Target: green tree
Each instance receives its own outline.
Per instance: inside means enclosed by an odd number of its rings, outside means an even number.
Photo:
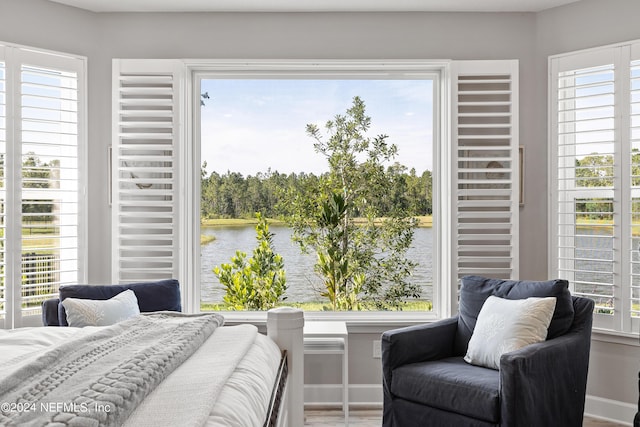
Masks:
[[[22,169],[22,186],[25,188],[39,188],[43,189],[50,188],[50,182],[53,170],[59,169],[59,160],[54,160],[49,164],[43,163],[34,153],[30,152],[23,158]],[[53,213],[53,200],[48,200],[44,201],[40,200],[23,200],[22,207],[22,212],[26,217],[26,221],[33,222],[49,222],[53,220],[52,211]]]
[[[216,266],[213,271],[225,288],[226,292],[224,300],[228,308],[236,310],[267,310],[273,307],[280,301],[287,298],[283,296],[287,289],[283,258],[273,250],[273,234],[269,230],[267,220],[259,213],[255,213],[258,222],[255,228],[257,244],[253,251],[252,257],[248,258],[245,252],[237,251],[230,264],[222,264],[220,267]]]
[[[328,136],[324,136],[316,125],[307,125],[307,134],[315,140],[314,150],[326,158],[330,171],[314,180],[299,181],[297,187],[288,187],[280,205],[288,224],[294,229],[293,238],[305,252],[314,251],[318,256],[315,269],[323,279],[324,289],[321,294],[328,297],[333,310],[353,310],[369,305],[379,309],[400,308],[408,297],[419,297],[419,287],[408,280],[415,264],[407,259],[406,252],[412,241],[416,220],[408,214],[403,193],[407,183],[401,178],[403,167],[384,167],[397,155],[397,146],[386,143],[387,135],[367,136],[371,120],[365,113],[365,104],[358,96],[344,115],[337,115],[325,125]]]

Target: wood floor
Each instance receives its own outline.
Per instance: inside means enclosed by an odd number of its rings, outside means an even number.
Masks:
[[[305,410],[305,426],[312,427],[333,427],[344,426],[344,419],[341,411],[337,410]],[[381,410],[350,410],[349,427],[374,427],[381,426]],[[621,427],[625,425],[589,418],[585,418],[583,427]]]

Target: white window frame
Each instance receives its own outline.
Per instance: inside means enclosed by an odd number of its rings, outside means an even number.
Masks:
[[[25,316],[21,312],[21,268],[22,240],[21,231],[22,227],[21,214],[22,193],[21,184],[22,138],[19,134],[21,127],[21,92],[20,69],[21,65],[32,65],[39,67],[77,72],[77,138],[78,186],[77,263],[77,283],[87,282],[87,260],[86,251],[88,239],[87,214],[87,94],[87,61],[86,57],[59,52],[44,50],[10,43],[0,42],[0,48],[4,55],[6,78],[6,148],[5,177],[11,177],[13,184],[7,187],[6,246],[6,254],[5,263],[12,266],[5,279],[6,305],[5,319],[0,321],[0,328],[6,329],[29,326],[42,326],[41,314]]]
[[[613,316],[594,312],[594,330],[625,336],[637,335],[640,330],[640,318],[631,318],[631,274],[632,252],[630,235],[631,231],[631,199],[632,189],[630,181],[630,129],[631,122],[630,87],[630,64],[634,53],[640,49],[640,40],[637,40],[550,56],[548,60],[548,133],[549,147],[548,158],[549,170],[548,249],[549,277],[559,277],[559,220],[558,159],[556,155],[558,151],[558,72],[567,69],[579,69],[599,65],[614,64],[614,98],[615,120],[614,129],[615,137],[613,188],[603,188],[599,193],[589,190],[584,194],[598,194],[602,197],[612,197],[614,210],[613,259],[613,287],[614,309]],[[575,197],[579,196],[581,192],[574,192]],[[571,281],[569,286],[573,292]]]
[[[519,271],[518,141],[519,87],[517,60],[458,61],[444,60],[261,60],[113,59],[113,219],[112,270],[114,283],[131,281],[139,277],[176,278],[181,282],[183,310],[196,313],[200,308],[199,275],[200,173],[199,138],[200,86],[197,79],[203,73],[216,73],[234,78],[240,73],[269,76],[286,72],[307,78],[327,73],[372,76],[404,75],[407,79],[434,74],[439,77],[434,87],[434,213],[434,310],[430,312],[367,312],[309,313],[309,318],[333,318],[346,320],[360,331],[379,332],[378,328],[448,317],[457,311],[459,274],[483,274],[506,279],[516,279]],[[158,192],[138,191],[127,162],[133,156],[142,162],[133,166],[138,177],[162,178],[161,187],[163,199],[153,199],[153,207],[146,202]],[[227,314],[229,322],[264,322],[265,312],[232,312]],[[163,176],[156,176],[158,170],[139,156],[150,155],[150,163],[157,162],[156,150],[162,150],[163,162],[172,169],[162,169]],[[129,208],[154,209],[152,218],[135,215]],[[146,144],[157,140],[157,145],[145,145],[141,154],[138,139]],[[160,249],[164,255],[159,261],[153,257]],[[155,116],[159,110],[162,114],[160,123]],[[154,229],[164,233],[156,239]],[[141,120],[131,120],[130,111]],[[151,113],[152,121],[143,119]],[[154,265],[161,263],[161,271]]]
[[[434,156],[433,163],[433,185],[434,211],[433,216],[434,248],[445,248],[450,232],[448,193],[450,186],[450,170],[451,146],[442,141],[448,141],[449,125],[449,77],[450,61],[408,61],[400,60],[378,61],[347,61],[325,60],[302,61],[286,60],[278,61],[212,60],[208,61],[187,61],[187,108],[185,150],[180,157],[183,161],[182,170],[191,170],[201,164],[200,153],[200,81],[208,76],[218,78],[282,78],[286,73],[288,78],[338,78],[342,77],[377,78],[434,79],[434,104],[433,133]],[[450,284],[450,269],[447,264],[449,251],[435,249],[433,253],[433,311],[427,313],[411,312],[307,312],[306,317],[310,319],[340,319],[349,321],[350,325],[359,323],[363,324],[422,321],[444,317],[452,313],[451,291],[449,286],[437,286],[444,283]],[[188,218],[186,234],[200,235],[200,174],[191,174],[185,194],[189,197],[184,218]],[[197,285],[187,291],[186,308],[191,311],[200,311],[200,272],[199,265],[200,249],[199,241],[192,239],[189,252],[194,258],[185,260],[185,265],[189,266],[188,281]],[[225,312],[225,317],[232,321],[260,321],[266,316],[262,312]]]

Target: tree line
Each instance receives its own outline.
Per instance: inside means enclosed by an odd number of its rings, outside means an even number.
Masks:
[[[239,173],[207,174],[205,164],[202,169],[202,209],[204,217],[249,217],[257,211],[256,246],[251,257],[238,250],[229,263],[215,268],[214,272],[226,290],[225,303],[232,309],[268,309],[286,297],[287,284],[281,257],[273,251],[270,232],[264,216],[282,218],[293,231],[292,238],[302,252],[316,254],[315,272],[323,283],[320,296],[327,298],[329,310],[401,309],[408,300],[420,297],[420,287],[411,277],[415,264],[405,255],[412,243],[417,220],[414,216],[431,214],[431,173],[427,170],[420,175],[393,161],[399,151],[396,145],[387,143],[387,135],[368,136],[371,118],[365,114],[365,103],[355,96],[351,108],[327,121],[323,131],[314,124],[307,125],[306,130],[313,142],[315,152],[328,163],[328,172],[318,175],[309,173],[285,174],[269,171],[246,177]]]
[[[216,172],[207,173],[205,161],[201,170],[201,215],[203,219],[228,218],[253,218],[257,211],[270,218],[282,218],[287,212],[286,206],[289,195],[307,189],[317,188],[319,183],[328,177],[329,173],[317,175],[303,172],[286,174],[270,170],[252,175],[244,176],[240,173],[228,171],[223,174]],[[432,173],[427,170],[418,175],[414,167],[410,170],[400,164],[396,163],[385,168],[386,175],[391,178],[390,193],[378,196],[368,202],[384,216],[390,216],[399,209],[413,216],[432,215]]]
[[[605,154],[593,153],[575,161],[575,186],[579,188],[613,188],[614,184],[614,170],[616,166],[614,163],[614,156],[611,154]],[[587,199],[583,198],[576,201],[576,212],[580,214],[584,218],[599,220],[613,221],[613,198],[591,198]],[[640,187],[640,152],[637,148],[633,148],[631,155],[631,175],[629,178],[633,187]],[[634,199],[633,204],[633,212],[640,212],[640,203]]]

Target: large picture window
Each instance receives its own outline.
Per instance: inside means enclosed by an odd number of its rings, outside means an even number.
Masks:
[[[262,310],[283,304],[300,306],[307,311],[384,310],[431,311],[433,307],[433,218],[432,177],[433,173],[434,83],[438,85],[436,73],[425,73],[420,79],[399,74],[370,80],[359,74],[311,79],[289,74],[266,78],[217,79],[215,73],[199,77],[202,106],[200,117],[201,187],[201,309],[206,310]],[[323,221],[326,209],[334,206],[334,196],[345,202],[342,210],[335,211],[336,223]],[[258,213],[265,223],[255,219]]]
[[[518,278],[518,61],[503,61],[216,61],[115,59],[113,70],[113,217],[112,265],[114,283],[176,277],[180,281],[185,311],[229,309],[228,319],[263,319],[262,304],[287,295],[286,303],[317,303],[316,307],[304,307],[312,317],[335,316],[366,322],[437,318],[457,311],[457,278],[468,273],[504,278]],[[310,256],[303,277],[287,277],[287,290],[302,290],[304,296],[283,293],[282,271],[289,274],[282,258],[283,244],[298,252],[305,248]],[[406,254],[394,250],[404,246],[411,250],[431,250],[431,277],[420,281],[409,272]],[[209,228],[209,221],[252,222],[241,227],[248,245],[241,246],[238,237],[222,238]],[[320,92],[344,91],[342,100],[319,110],[324,94],[305,96],[304,82]],[[404,92],[426,104],[413,117],[393,99]],[[431,220],[431,239],[424,242],[407,238],[421,216],[425,223]],[[229,299],[221,283],[212,296],[213,276],[222,276],[235,289]],[[379,101],[362,90],[367,85],[387,85]],[[304,102],[277,111],[287,98],[285,85],[299,86],[287,96]],[[216,250],[217,262],[207,250],[226,240],[237,253]],[[259,291],[240,284],[249,275],[249,283],[268,283]],[[380,107],[399,114],[385,124]],[[287,125],[278,132],[265,127],[277,120]],[[417,123],[420,130],[403,134],[393,128],[400,123],[405,132]],[[251,103],[265,113],[249,119]],[[423,154],[411,150],[410,141],[418,141]],[[417,255],[417,262],[429,267],[428,256]],[[270,86],[273,92],[258,100],[259,92]],[[277,227],[290,227],[294,242]],[[389,266],[373,275],[368,266]],[[349,182],[358,182],[359,193],[350,192]],[[387,237],[389,246],[370,244]],[[419,290],[393,285],[405,281]],[[360,253],[344,242],[356,242]],[[279,98],[277,103],[258,105]],[[340,90],[327,86],[342,84]]]
[[[638,42],[619,45],[562,55],[550,59],[551,81],[550,106],[552,177],[550,181],[553,189],[551,255],[550,262],[552,274],[569,280],[573,292],[596,300],[594,326],[625,332],[638,332],[640,292],[640,183],[638,176],[640,145],[640,75],[639,66],[640,52]]]
[[[0,248],[0,316],[5,328],[39,324],[41,301],[56,295],[60,285],[84,281],[84,257],[82,247],[84,232],[83,207],[80,196],[84,190],[83,178],[84,162],[84,60],[53,53],[47,53],[11,46],[0,46]]]

